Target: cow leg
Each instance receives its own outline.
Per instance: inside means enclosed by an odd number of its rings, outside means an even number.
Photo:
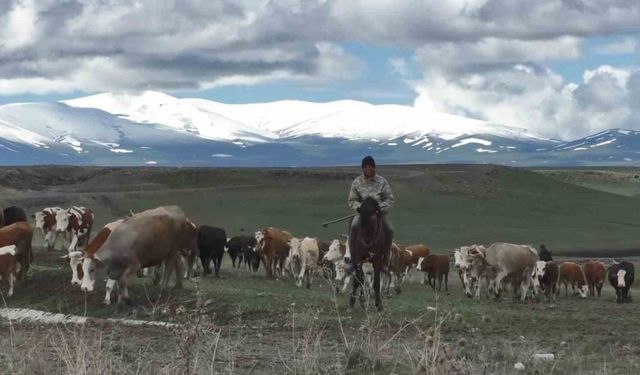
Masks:
[[[342,294],[346,293],[346,291],[352,279],[352,275],[346,275],[343,280],[343,286],[341,292]],[[352,305],[351,307],[353,307]]]
[[[494,284],[494,289],[495,299],[499,301],[501,293],[502,285],[502,280],[509,274],[503,270],[498,273],[495,279]]]
[[[13,269],[11,270],[10,271],[8,277],[9,286],[9,290],[7,296],[11,298],[14,292],[14,285],[16,281],[16,279],[15,270]]]
[[[220,271],[222,256],[223,252],[222,254],[217,254],[215,255],[213,260],[214,262],[214,267],[215,275],[216,277],[220,277]]]
[[[302,282],[305,275],[306,269],[307,268],[303,265],[299,274],[297,277],[297,279],[296,283],[297,287],[301,287],[302,286]]]
[[[182,285],[183,273],[186,270],[183,270],[183,259],[184,258],[177,254],[174,257],[175,279],[175,289],[182,289]],[[187,270],[188,270],[188,265],[186,266]]]
[[[448,290],[448,273],[443,275],[444,277],[445,288],[445,292],[448,294],[449,293]]]
[[[163,291],[167,289],[169,279],[175,268],[175,259],[167,259],[163,262],[164,264],[164,273],[162,278],[161,289]]]
[[[108,279],[106,283],[106,292],[104,300],[104,304],[106,305],[110,305],[111,301],[111,294],[114,288],[117,284],[117,281],[113,279]]]
[[[70,245],[68,249],[68,252],[71,252],[76,250],[76,248],[78,241],[78,233],[74,231],[72,233],[72,237]]]
[[[355,273],[353,279],[352,292],[350,297],[349,306],[351,308],[353,308],[355,303],[357,291],[360,286],[361,279],[359,274],[358,272],[361,266],[357,265],[351,271]]]
[[[162,269],[163,269],[162,265],[158,265],[158,266],[153,267],[153,285],[158,285],[160,282],[162,278]]]

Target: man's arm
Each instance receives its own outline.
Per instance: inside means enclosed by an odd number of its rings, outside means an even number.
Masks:
[[[386,179],[385,179],[383,183],[382,188],[380,194],[380,201],[381,199],[380,207],[383,212],[386,212],[394,206],[394,197],[390,186]]]
[[[357,211],[361,204],[360,199],[361,201],[360,196],[356,188],[356,181],[358,180],[354,180],[351,186],[350,192],[348,198],[348,204],[350,208],[354,211]]]

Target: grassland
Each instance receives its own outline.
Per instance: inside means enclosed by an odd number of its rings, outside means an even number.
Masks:
[[[419,284],[417,275],[403,286],[402,294],[386,299],[384,313],[346,308],[346,297],[334,294],[329,282],[317,276],[310,290],[296,288],[292,280],[268,280],[261,269],[259,273],[232,269],[226,257],[221,278],[205,277],[187,281],[183,290],[173,290],[159,299],[159,290],[146,278],[132,280],[131,294],[138,304],[133,308],[101,305],[102,292],[86,295],[70,285],[70,273],[58,256],[36,247],[36,258],[27,282],[17,288],[15,296],[5,302],[8,307],[20,307],[103,318],[116,317],[172,321],[184,324],[183,329],[129,328],[113,325],[79,327],[47,327],[29,324],[2,325],[0,367],[15,373],[363,373],[512,374],[516,362],[524,363],[525,373],[638,374],[640,338],[637,331],[635,304],[617,305],[609,285],[600,299],[561,296],[557,302],[472,301],[463,296],[456,274],[450,276],[450,293],[436,293]],[[532,171],[484,166],[398,166],[378,169],[392,183],[397,203],[392,216],[399,242],[406,243],[424,242],[437,253],[467,243],[488,243],[499,240],[521,243],[544,243],[558,254],[579,249],[600,250],[640,247],[636,238],[640,200],[583,187]],[[165,204],[178,204],[198,222],[225,227],[229,235],[270,225],[283,227],[298,235],[315,235],[328,240],[344,232],[344,224],[324,229],[318,223],[346,214],[346,194],[357,169],[336,168],[319,170],[261,170],[127,169],[56,171],[62,178],[46,178],[46,171],[4,171],[21,179],[0,179],[6,191],[1,202],[34,209],[50,205],[84,204],[96,210],[99,225],[125,213]],[[555,361],[543,362],[533,360],[534,353],[555,353]],[[24,185],[36,176],[42,184],[26,190]],[[25,352],[39,353],[28,361],[20,354]]]

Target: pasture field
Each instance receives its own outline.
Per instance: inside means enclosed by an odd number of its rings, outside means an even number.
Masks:
[[[114,373],[291,373],[295,374],[336,373],[514,374],[514,363],[523,362],[526,374],[640,374],[640,341],[636,303],[616,305],[612,287],[605,285],[602,298],[565,297],[563,291],[556,303],[471,300],[463,295],[456,272],[449,274],[449,293],[436,293],[420,283],[415,271],[400,293],[384,300],[385,311],[346,307],[347,296],[335,294],[328,280],[316,275],[312,289],[297,289],[291,279],[266,279],[262,266],[258,273],[231,268],[228,256],[224,259],[221,278],[205,277],[185,281],[183,290],[171,290],[159,298],[159,288],[151,285],[150,278],[132,279],[130,293],[137,306],[102,306],[103,290],[86,295],[70,285],[69,267],[58,258],[63,252],[48,252],[39,247],[42,237],[35,235],[35,259],[26,283],[17,287],[14,297],[2,301],[7,306],[102,318],[123,318],[179,322],[182,328],[134,327],[105,323],[60,326],[2,322],[0,369],[7,373]],[[590,189],[527,170],[487,166],[428,165],[380,167],[379,172],[391,182],[397,203],[392,215],[398,242],[408,244],[422,242],[439,254],[462,244],[501,242],[545,244],[558,255],[584,250],[603,256],[615,249],[639,249],[638,234],[640,199]],[[84,205],[96,211],[95,235],[101,225],[127,213],[161,205],[178,204],[195,222],[225,227],[229,236],[269,225],[281,227],[298,236],[309,235],[331,240],[347,229],[342,223],[324,230],[319,223],[346,214],[346,195],[358,168],[300,169],[268,169],[44,168],[5,168],[0,171],[0,205],[19,205],[30,211],[53,205]],[[534,354],[553,353],[556,360],[548,362],[533,359]]]

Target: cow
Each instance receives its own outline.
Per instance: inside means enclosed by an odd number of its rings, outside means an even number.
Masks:
[[[453,253],[454,261],[454,265],[457,269],[459,278],[461,282],[462,287],[468,297],[471,297],[471,294],[466,292],[474,288],[477,279],[470,277],[469,269],[471,257],[470,256],[470,250],[475,249],[484,253],[485,247],[481,245],[474,245],[476,244],[468,246],[461,246],[460,248],[454,249]]]
[[[32,246],[31,245],[33,233],[31,228],[27,222],[19,222],[0,228],[0,247],[15,245],[16,277],[18,281],[23,281],[29,268],[33,258]]]
[[[553,261],[552,252],[546,248],[547,247],[543,244],[541,244],[540,247],[539,260],[542,261]]]
[[[226,246],[229,254],[232,260],[234,266],[240,268],[241,264],[249,265],[251,257],[246,257],[247,253],[245,250],[252,252],[256,244],[256,240],[255,237],[241,234],[241,235],[230,238],[227,242]],[[236,259],[239,259],[236,266]]]
[[[529,289],[532,284],[532,275],[538,256],[536,249],[528,245],[521,245],[506,243],[494,243],[482,251],[479,249],[472,249],[470,252],[471,260],[469,269],[472,275],[478,278],[485,277],[489,282],[489,288],[494,294],[497,300],[500,298],[503,280],[510,280],[514,288],[514,297],[518,297],[519,292],[521,288],[520,300],[524,302]],[[479,288],[475,295],[479,298]],[[469,290],[467,294],[471,294]]]
[[[226,233],[224,229],[214,227],[206,225],[202,225],[198,230],[197,243],[200,257],[205,274],[211,274],[210,262],[213,261],[214,266],[215,276],[219,278],[219,273],[224,252],[225,245],[227,244],[227,240]]]
[[[394,242],[391,247],[391,252],[389,258],[387,269],[387,273],[386,292],[387,296],[391,296],[390,289],[393,284],[396,294],[401,294],[401,287],[407,263],[407,259],[410,255],[399,245]]]
[[[430,250],[426,246],[422,244],[416,244],[412,245],[408,245],[403,248],[406,253],[405,258],[405,266],[404,275],[408,275],[412,268],[416,266],[420,258],[426,257],[430,254]]]
[[[336,286],[336,291],[341,293],[345,292],[350,282],[351,276],[349,264],[344,260],[348,252],[348,243],[335,239],[330,244],[329,249],[322,259],[325,262],[329,262],[334,265],[335,275],[334,279],[337,283],[341,282],[344,284],[341,290],[337,284]]]
[[[433,255],[433,254],[426,257],[421,257],[416,265],[416,269],[422,271],[427,278],[428,283],[434,291],[436,279],[438,280],[438,291],[441,291],[443,279],[445,286],[445,291],[448,292],[449,255]],[[423,285],[424,283],[424,277],[423,279]]]
[[[71,285],[81,285],[83,276],[82,265],[85,255],[90,257],[94,255],[106,241],[114,229],[118,227],[125,219],[121,219],[116,221],[106,224],[90,242],[85,248],[84,252],[80,251],[71,251],[60,258],[68,260],[72,273]]]
[[[14,285],[17,279],[16,274],[16,245],[8,245],[0,248],[0,280],[6,280],[9,285],[9,290],[6,297],[11,297],[14,292]]]
[[[0,226],[0,227],[10,225],[17,222],[27,222],[27,217],[26,212],[22,208],[15,206],[11,206],[3,209],[4,224]]]
[[[551,261],[537,261],[534,278],[537,282],[542,292],[544,292],[547,302],[554,302],[558,290],[560,273],[559,265],[555,262]]]
[[[75,251],[80,242],[85,245],[88,244],[94,219],[94,215],[92,211],[84,207],[74,206],[66,210],[60,210],[56,212],[56,232],[67,233],[71,236],[71,241],[67,252]]]
[[[49,251],[53,250],[57,237],[58,233],[56,230],[56,219],[58,211],[64,211],[64,209],[57,207],[47,207],[42,210],[35,213],[31,215],[35,222],[35,228],[41,232],[43,236],[45,242]]]
[[[595,297],[597,291],[597,296],[600,297],[603,284],[606,277],[606,268],[604,264],[600,262],[596,261],[586,261],[583,267],[590,294],[591,296]]]
[[[631,297],[629,290],[634,281],[634,265],[630,262],[627,261],[615,262],[615,260],[613,265],[608,268],[608,278],[610,283],[616,292],[616,303],[624,303],[631,302]]]
[[[576,263],[572,262],[563,262],[560,266],[560,272],[559,283],[563,284],[565,289],[565,296],[568,296],[568,285],[571,285],[573,293],[572,295],[579,294],[581,298],[587,298],[588,289],[587,282],[584,274],[582,270]]]
[[[268,277],[273,277],[280,269],[280,274],[284,277],[284,269],[286,258],[288,257],[290,248],[288,244],[292,237],[291,234],[278,228],[268,227],[254,233],[257,245],[256,243],[255,251],[260,257],[264,265]]]
[[[118,291],[118,302],[131,303],[127,287],[127,279],[141,268],[164,265],[165,270],[162,288],[166,288],[168,279],[175,267],[176,271],[176,289],[182,286],[180,252],[192,246],[197,236],[198,232],[184,214],[178,206],[166,206],[144,211],[126,220],[113,230],[105,242],[94,255],[84,255],[82,270],[84,274],[81,286],[82,291],[90,292],[94,290],[97,270],[105,271],[108,278],[104,303],[110,304],[112,291],[116,286]]]
[[[289,257],[291,264],[291,268],[297,281],[296,284],[300,288],[302,285],[303,279],[306,274],[306,287],[310,289],[311,283],[311,273],[315,271],[318,265],[319,251],[319,241],[314,238],[305,237],[304,239],[294,238],[289,241],[290,251]]]

